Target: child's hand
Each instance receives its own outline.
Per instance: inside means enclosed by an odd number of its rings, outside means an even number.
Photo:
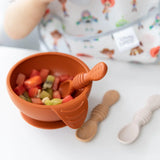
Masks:
[[[14,39],[18,39],[23,38],[29,34],[36,26],[44,15],[49,3],[55,0],[15,0],[16,2],[10,5],[6,12],[4,25],[5,27],[5,29],[8,35]]]

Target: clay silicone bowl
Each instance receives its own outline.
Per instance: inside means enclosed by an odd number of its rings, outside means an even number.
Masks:
[[[21,113],[23,118],[30,124],[37,127],[42,128],[51,129],[63,127],[67,125],[68,126],[75,129],[80,127],[83,123],[86,117],[88,110],[88,102],[87,98],[90,92],[91,87],[93,83],[91,83],[82,90],[77,91],[76,96],[73,100],[66,103],[61,104],[52,106],[41,105],[28,102],[20,98],[14,91],[16,79],[19,73],[23,73],[28,76],[31,72],[33,68],[39,70],[43,68],[48,69],[55,74],[66,74],[74,76],[81,72],[88,72],[89,70],[86,64],[77,58],[66,54],[54,52],[48,52],[46,53],[40,53],[29,56],[21,60],[14,65],[9,72],[7,78],[7,86],[8,92],[14,104],[17,106]]]

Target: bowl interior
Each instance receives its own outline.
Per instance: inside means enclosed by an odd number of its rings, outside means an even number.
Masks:
[[[74,76],[79,73],[82,72],[87,72],[89,71],[89,67],[88,69],[87,65],[77,58],[72,56],[60,53],[56,53],[52,52],[54,53],[41,53],[30,56],[26,58],[25,58],[16,64],[12,69],[10,79],[10,84],[12,89],[14,89],[16,86],[16,80],[17,76],[19,73],[23,73],[27,76],[29,76],[33,68],[39,70],[45,68],[45,69],[49,69],[51,72],[51,74],[58,75],[66,74],[69,75]],[[83,91],[78,91],[81,92]]]

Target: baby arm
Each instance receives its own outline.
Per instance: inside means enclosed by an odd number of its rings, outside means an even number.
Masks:
[[[6,12],[4,26],[6,32],[11,38],[16,39],[24,38],[26,36],[33,30],[40,21],[43,16],[48,5],[52,0],[15,0],[17,1],[13,2],[7,10]]]

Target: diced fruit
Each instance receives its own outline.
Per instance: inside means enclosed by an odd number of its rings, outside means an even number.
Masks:
[[[24,98],[25,96],[26,101],[31,102],[32,102],[30,97],[29,96],[27,91],[26,90],[23,94]]]
[[[52,88],[53,83],[55,79],[56,78],[52,75],[48,75],[46,80],[43,85],[43,89]]]
[[[49,70],[47,69],[41,69],[40,71],[40,75],[42,79],[43,83],[45,81],[49,73]]]
[[[59,98],[60,100],[61,96],[60,91],[56,90],[58,91],[53,91],[53,98]]]
[[[24,95],[20,95],[21,98],[29,102],[32,102],[29,96],[28,97],[28,93],[26,91],[22,94]]]
[[[39,87],[32,87],[34,88],[30,88],[28,91],[29,96],[32,98],[37,97],[39,89],[37,88]]]
[[[53,92],[51,88],[47,88],[46,90],[49,94],[51,98],[53,96]]]
[[[45,103],[45,101],[50,99],[47,97],[46,97],[42,99],[42,103],[46,104]]]
[[[61,104],[62,103],[62,99],[56,98],[55,98],[51,100],[52,105],[54,105]]]
[[[42,89],[41,85],[38,85],[37,88],[41,90]]]
[[[37,99],[38,98],[40,98],[41,90],[42,89],[38,89]]]
[[[19,73],[16,80],[16,85],[21,86],[19,85],[23,85],[24,81],[26,78],[26,76],[24,74],[20,73]]]
[[[74,76],[64,75],[59,76],[55,75],[49,75],[49,72],[51,72],[47,69],[41,69],[40,72],[38,70],[34,69],[33,69],[28,79],[26,79],[26,75],[19,73],[16,80],[16,86],[14,90],[17,95],[23,99],[29,102],[37,104],[52,105],[57,105],[63,103],[65,103],[73,99],[74,98],[70,95],[69,95],[62,99],[61,92],[60,94],[59,87],[60,83],[61,83],[67,80],[72,80]]]
[[[17,95],[22,95],[25,91],[26,90],[24,86],[22,85],[18,86],[14,89],[14,90]]]
[[[62,103],[62,99],[55,98],[51,100],[48,99],[43,102],[47,105],[54,105],[61,104]]]
[[[53,89],[54,91],[58,90],[60,81],[60,78],[59,77],[55,77],[55,79],[53,85]]]
[[[40,94],[40,98],[42,99],[46,97],[48,97],[50,99],[51,98],[49,93],[48,92],[43,90]]]
[[[68,75],[62,75],[58,78],[60,78],[60,82],[62,82],[68,80],[70,76]]]
[[[73,80],[74,77],[73,76],[69,76],[68,80]]]
[[[30,88],[35,87],[42,83],[42,80],[40,76],[36,76],[32,77],[28,79],[25,81],[24,82],[25,86],[29,89]]]
[[[40,72],[38,70],[34,69],[33,69],[30,75],[30,78],[36,76],[40,75]]]
[[[23,94],[26,98],[30,98],[27,91],[26,90]]]
[[[65,103],[73,99],[74,98],[70,95],[66,96],[62,101],[62,103]]]
[[[24,95],[19,95],[19,97],[27,101],[27,100]]]
[[[39,104],[43,104],[41,99],[39,98],[32,98],[31,97],[32,103]]]
[[[45,106],[46,105],[52,105],[52,104],[51,100],[47,99],[44,101]]]
[[[25,95],[19,95],[19,97],[25,100],[27,99],[23,96]]]

